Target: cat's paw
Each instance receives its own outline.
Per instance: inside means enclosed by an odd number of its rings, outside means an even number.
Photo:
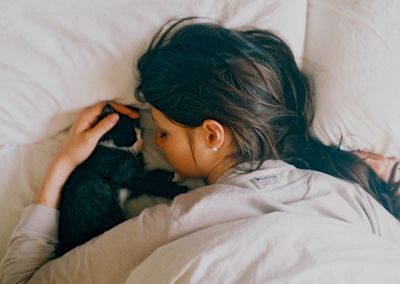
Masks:
[[[182,181],[182,178],[178,172],[176,172],[175,171],[174,176],[172,180],[172,182],[173,182],[177,183]]]

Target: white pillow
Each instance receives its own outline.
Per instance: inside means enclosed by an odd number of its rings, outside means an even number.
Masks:
[[[219,19],[229,27],[253,26],[274,30],[289,42],[297,58],[301,58],[303,51],[307,4],[307,0],[260,0],[256,1],[237,0],[233,1],[201,0],[114,0],[43,0],[39,1],[0,1],[0,152],[10,148],[14,145],[36,142],[60,132],[71,124],[75,116],[82,108],[102,100],[117,100],[122,103],[135,103],[132,93],[135,85],[132,68],[153,34],[164,22],[173,17],[204,16]]]
[[[305,65],[314,75],[316,86],[316,115],[313,127],[315,133],[325,144],[337,144],[342,137],[342,148],[348,150],[364,150],[400,158],[400,17],[400,1],[384,0],[359,1],[347,0],[309,0],[305,52]]]

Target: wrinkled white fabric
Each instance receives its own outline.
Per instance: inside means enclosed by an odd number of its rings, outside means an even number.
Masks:
[[[341,144],[342,148],[348,150],[361,150],[380,154],[400,160],[400,110],[400,83],[399,79],[400,51],[400,21],[398,16],[400,12],[400,1],[390,0],[368,0],[363,1],[345,0],[308,0],[307,28],[304,53],[307,70],[312,75],[315,92],[315,116],[312,127],[317,137],[326,144],[333,145]]]
[[[270,29],[282,36],[292,48],[300,64],[303,54],[307,7],[307,0],[145,0],[45,0],[37,1],[13,0],[0,2],[0,175],[0,259],[3,255],[12,231],[16,224],[22,209],[30,203],[42,180],[49,162],[68,128],[83,108],[103,100],[115,100],[121,103],[130,104],[137,103],[132,93],[137,83],[136,62],[147,47],[154,33],[169,19],[192,16],[215,18],[230,27],[254,26],[265,29]],[[157,155],[153,143],[154,133],[145,131],[147,160],[158,168],[166,164],[161,155]]]
[[[133,90],[137,82],[135,65],[139,57],[146,49],[153,35],[168,19],[194,16],[214,18],[231,27],[254,26],[275,31],[288,41],[298,59],[301,60],[303,53],[307,6],[307,0],[183,0],[68,0],[46,0],[36,1],[15,0],[0,2],[0,154],[4,145],[17,145],[37,142],[58,133],[70,125],[75,117],[83,108],[102,100],[115,100],[128,104],[137,102],[133,96]]]
[[[400,245],[385,240],[345,222],[314,215],[283,212],[271,213],[220,224],[200,230],[159,248],[132,271],[125,284],[156,283],[261,283],[348,284],[374,284],[378,283],[397,284],[400,278]]]
[[[375,259],[369,244],[384,263],[395,260],[400,246],[400,223],[361,188],[354,184],[337,179],[319,172],[300,170],[281,161],[266,161],[259,170],[246,174],[240,174],[235,170],[228,171],[212,185],[202,187],[177,197],[170,206],[162,204],[146,209],[137,217],[125,222],[86,244],[77,248],[60,258],[50,261],[39,269],[43,260],[39,256],[35,269],[28,250],[20,248],[32,246],[32,250],[37,248],[37,232],[34,237],[25,231],[24,227],[35,227],[28,224],[41,222],[33,213],[21,221],[26,226],[19,226],[13,236],[1,269],[2,278],[25,276],[28,270],[38,269],[30,283],[123,283],[131,273],[143,275],[143,283],[148,283],[149,274],[155,273],[152,279],[177,279],[184,274],[183,280],[198,279],[207,279],[204,273],[217,262],[221,262],[214,275],[218,281],[222,277],[239,277],[235,280],[239,283],[240,277],[252,274],[251,267],[257,268],[257,281],[269,278],[278,282],[302,275],[318,278],[323,271],[324,261],[337,263],[339,269],[334,277],[347,277],[347,269],[359,269],[352,266],[362,255],[367,256],[366,262],[374,263]],[[282,258],[277,262],[288,267],[284,279],[284,269],[272,266],[274,261],[265,263],[261,256],[276,260],[272,247],[276,247],[276,252],[282,253],[287,245],[289,258],[286,265]],[[249,241],[257,242],[258,238],[270,249],[259,247],[259,253],[253,253],[258,248],[249,246],[247,252],[245,244]],[[242,260],[243,269],[224,265],[223,259]],[[199,250],[204,251],[200,258],[194,258],[184,265],[180,259],[194,257]],[[270,234],[263,235],[259,226],[271,227]],[[171,259],[163,255],[170,255],[169,244],[173,247],[175,257]],[[157,266],[152,266],[153,260],[142,261],[153,254],[150,259],[159,259]],[[383,270],[372,272],[377,277],[384,277]],[[239,251],[231,250],[237,241]],[[53,219],[47,226],[57,226]],[[230,250],[224,250],[223,239]],[[213,246],[215,237],[219,245]],[[18,239],[23,243],[15,243],[13,239]],[[190,242],[194,250],[187,249]],[[48,243],[47,251],[54,244]],[[132,275],[129,281],[137,281]],[[348,261],[353,259],[354,263],[348,265]],[[348,249],[354,244],[355,250]],[[216,237],[222,232],[224,237]],[[340,238],[346,238],[341,244]],[[338,256],[335,249],[340,249]]]

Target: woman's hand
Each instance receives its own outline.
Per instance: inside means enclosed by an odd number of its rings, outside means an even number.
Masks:
[[[39,190],[36,198],[35,203],[58,209],[62,187],[70,174],[78,165],[88,158],[93,151],[101,137],[110,130],[118,122],[118,115],[114,112],[98,122],[98,118],[106,104],[110,103],[117,112],[127,115],[134,119],[139,117],[138,113],[120,104],[107,102],[101,102],[83,111],[72,126],[66,138],[56,154],[51,164],[42,186]]]
[[[69,164],[73,169],[88,158],[93,151],[101,137],[110,130],[118,122],[118,115],[115,113],[109,115],[97,123],[99,115],[100,115],[107,102],[102,102],[91,107],[82,112],[71,128],[64,142],[58,151],[55,159],[60,159]],[[124,106],[116,103],[110,103],[117,112],[127,115],[134,119],[140,116],[135,112]]]
[[[381,179],[387,182],[395,182],[390,180],[393,169],[398,163],[400,161],[395,161],[397,160],[393,158],[389,158],[378,154],[368,152],[360,151],[359,151],[352,152],[366,162],[375,172]]]

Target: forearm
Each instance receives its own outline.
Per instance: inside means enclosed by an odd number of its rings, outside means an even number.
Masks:
[[[102,102],[87,109],[83,112],[72,126],[66,138],[57,153],[50,167],[42,185],[38,192],[35,201],[36,204],[40,204],[52,208],[58,208],[60,203],[61,190],[68,177],[77,165],[87,159],[94,149],[102,136],[113,128],[118,121],[119,117],[117,113],[113,113],[98,121],[99,117],[102,113],[104,108],[108,102]],[[110,103],[114,109],[121,113],[129,116],[134,119],[138,118],[138,114],[125,106],[115,103]]]
[[[0,283],[17,283],[25,282],[30,279],[33,273],[54,256],[54,247],[58,241],[57,231],[58,227],[58,210],[60,202],[62,189],[67,179],[74,169],[90,155],[101,137],[113,127],[118,121],[118,114],[111,114],[99,121],[99,117],[103,109],[107,102],[102,102],[87,109],[83,112],[72,126],[66,138],[57,153],[50,166],[41,186],[38,191],[33,205],[29,206],[24,212],[19,224],[13,233],[7,249],[6,254],[0,266]],[[122,105],[111,103],[116,110],[133,118],[137,118],[138,114]],[[29,213],[33,215],[28,217]]]
[[[59,207],[62,188],[74,168],[69,162],[60,158],[55,158],[50,166],[42,185],[39,189],[34,202],[36,204],[38,204],[52,208],[58,209]]]

